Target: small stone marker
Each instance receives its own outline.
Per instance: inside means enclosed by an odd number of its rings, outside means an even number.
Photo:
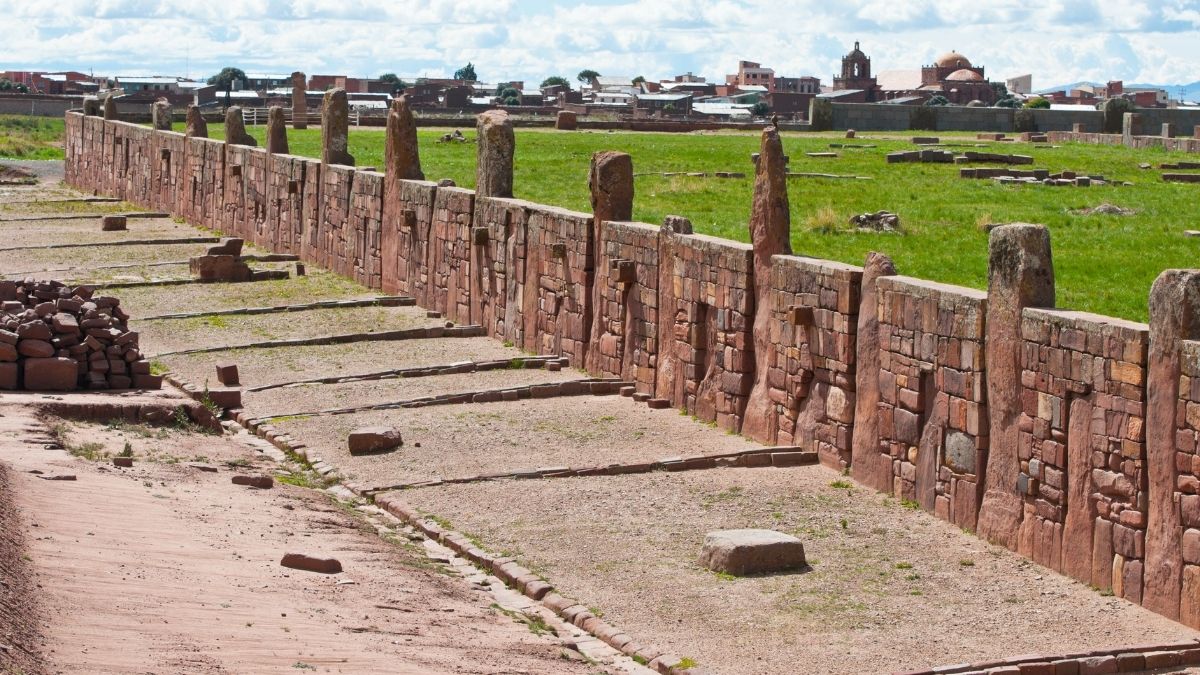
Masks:
[[[1185,230],[1183,234],[1187,237],[1200,237],[1200,230]]]
[[[122,215],[108,215],[102,217],[102,231],[127,231],[127,217]]]
[[[133,457],[125,456],[113,457],[113,466],[121,468],[131,468],[133,465]]]
[[[225,386],[236,386],[240,384],[238,368],[236,364],[230,363],[217,363],[216,368],[217,378],[219,383]]]
[[[273,487],[274,483],[272,476],[260,475],[253,476],[245,475],[234,475],[231,480],[232,484],[237,485],[242,485],[259,489],[269,489]]]
[[[706,535],[698,564],[714,571],[740,576],[788,571],[807,567],[803,544],[798,538],[780,532],[763,529],[714,530]]]
[[[342,572],[342,564],[335,558],[320,558],[298,553],[288,553],[283,556],[280,565],[289,568],[326,574],[336,574]]]
[[[579,127],[576,113],[565,110],[561,110],[557,113],[556,120],[556,129],[561,130],[575,130]]]
[[[351,455],[357,455],[378,453],[390,451],[403,445],[401,432],[393,427],[380,425],[360,428],[352,431],[348,438],[348,449]]]
[[[239,238],[224,238],[218,245],[212,246],[207,249],[206,255],[214,256],[219,255],[228,255],[237,257],[241,255],[242,249],[244,244],[244,240]]]
[[[856,138],[856,129],[848,129],[845,133],[845,138],[852,139]]]

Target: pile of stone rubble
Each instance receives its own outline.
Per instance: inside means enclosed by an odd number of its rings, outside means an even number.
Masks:
[[[88,286],[71,287],[57,281],[21,281],[0,281],[0,389],[66,391],[78,389],[158,389],[162,378],[150,374],[150,363],[142,358],[138,345],[138,334],[128,329],[128,315],[121,309],[117,297],[95,296]]]

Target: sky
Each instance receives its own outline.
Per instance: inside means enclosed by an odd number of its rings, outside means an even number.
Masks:
[[[1185,84],[1200,80],[1200,0],[787,0],[318,0],[0,0],[5,27],[0,45],[0,70],[76,70],[108,75],[136,74],[208,76],[231,64],[248,72],[330,74],[372,77],[390,71],[405,77],[446,77],[470,61],[483,82],[522,80],[535,85],[551,74],[573,79],[581,69],[659,80],[690,71],[716,81],[736,70],[737,60],[759,61],[785,76],[815,75],[828,85],[844,54],[859,40],[875,70],[916,69],[952,49],[965,55],[994,81],[1032,73],[1035,89],[1082,80]],[[1200,97],[1200,86],[1188,94]]]

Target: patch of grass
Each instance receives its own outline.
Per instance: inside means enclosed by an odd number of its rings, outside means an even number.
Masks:
[[[853,484],[848,481],[839,479],[831,482],[829,487],[836,489],[846,489],[848,490],[853,488]]]
[[[292,668],[296,669],[307,670],[311,670],[315,671],[318,669],[316,667],[307,663],[299,661],[292,665]],[[285,632],[290,632],[285,626]]]
[[[906,499],[902,499],[900,502],[901,507],[906,509],[913,510],[918,510],[921,508],[919,503],[913,500]]]
[[[170,369],[166,364],[157,359],[150,362],[150,370],[152,375],[163,375],[171,371]]]
[[[643,666],[647,666],[649,662],[646,658],[637,654],[635,654],[630,657],[637,663]]]
[[[894,565],[895,569],[904,570],[913,569],[913,564],[906,562],[899,562]]]
[[[0,158],[28,160],[60,160],[66,158],[62,145],[65,132],[65,124],[62,118],[9,115],[0,115]]]
[[[732,574],[724,572],[718,571],[713,571],[714,576],[716,576],[719,580],[724,581],[735,581],[739,578]]]
[[[682,670],[686,670],[697,667],[700,664],[694,658],[688,657],[681,657],[679,662],[676,667],[677,668]]]
[[[72,442],[70,433],[71,428],[66,422],[57,422],[50,425],[48,429],[49,434],[55,441],[60,446],[73,456],[92,461],[97,461],[105,459],[109,456],[104,450],[104,444],[92,441],[80,443]]]
[[[963,567],[971,567],[975,566],[975,562],[970,559],[959,559],[959,565]]]
[[[524,624],[536,636],[549,635],[558,636],[558,631],[544,621],[540,615],[532,613],[526,613],[507,609],[496,603],[492,603],[490,607],[510,618],[515,622]]]

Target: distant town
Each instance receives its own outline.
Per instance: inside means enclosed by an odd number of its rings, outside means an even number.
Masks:
[[[1126,86],[1118,79],[1099,85],[1082,83],[1056,91],[1035,92],[1031,74],[999,80],[989,79],[984,66],[953,50],[913,69],[873,71],[871,59],[857,42],[842,59],[841,71],[827,80],[812,75],[784,76],[762,62],[738,61],[735,71],[718,80],[689,72],[662,79],[586,69],[574,75],[553,75],[538,83],[520,81],[480,82],[473,66],[470,62],[446,78],[410,77],[388,73],[369,79],[336,74],[308,74],[305,87],[310,107],[319,107],[324,92],[335,87],[346,90],[352,110],[361,114],[384,113],[393,97],[405,93],[412,108],[429,114],[471,114],[498,107],[526,115],[552,115],[563,109],[580,115],[634,119],[681,119],[740,122],[766,117],[799,122],[807,122],[812,99],[825,98],[837,103],[1092,110],[1112,98],[1124,98],[1138,108],[1198,107],[1196,103],[1173,100],[1164,88]],[[191,105],[215,109],[236,105],[250,109],[292,105],[293,74],[249,72],[231,66],[202,81],[170,75],[114,74],[99,76],[77,72],[0,71],[0,110],[20,113],[19,101],[30,100],[33,114],[54,108],[35,104],[40,99],[116,96],[119,103],[149,103],[166,98],[177,110]]]

